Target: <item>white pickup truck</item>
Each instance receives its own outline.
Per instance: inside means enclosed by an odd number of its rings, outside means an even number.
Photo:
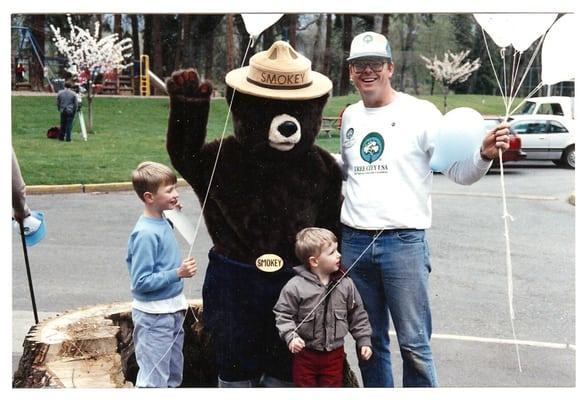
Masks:
[[[536,114],[553,115],[561,116],[570,119],[574,119],[574,97],[558,96],[548,96],[546,97],[534,97],[527,99],[521,109],[511,116],[513,117]]]

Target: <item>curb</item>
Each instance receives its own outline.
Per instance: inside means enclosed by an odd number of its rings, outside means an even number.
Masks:
[[[119,182],[115,183],[89,184],[47,185],[38,185],[26,186],[26,195],[49,194],[83,193],[100,193],[120,191],[126,191],[133,190],[133,186],[131,182]],[[179,178],[177,184],[178,187],[190,186],[183,178]]]

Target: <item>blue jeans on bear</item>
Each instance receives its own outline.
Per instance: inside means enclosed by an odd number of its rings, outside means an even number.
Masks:
[[[220,386],[224,387],[233,381],[235,386],[243,383],[255,386],[267,379],[288,382],[292,382],[291,367],[291,355],[284,342],[279,336],[276,328],[274,314],[272,310],[284,285],[294,274],[288,263],[278,272],[262,272],[255,265],[245,264],[230,259],[210,249],[209,254],[209,262],[203,286],[204,322],[213,340]]]
[[[132,318],[134,326],[133,339],[136,359],[139,369],[135,386],[140,387],[158,388],[177,387],[181,384],[183,371],[183,353],[184,331],[182,327],[185,311],[178,311],[174,313],[151,314],[132,308]]]
[[[431,270],[428,247],[424,230],[404,229],[384,231],[366,251],[377,232],[359,230],[344,226],[342,230],[342,264],[347,270],[356,262],[349,274],[353,280],[361,296],[372,327],[372,343],[373,355],[369,361],[359,361],[365,387],[394,387],[390,355],[389,320],[391,315],[397,336],[403,363],[403,387],[438,387],[437,377],[430,344],[432,329],[431,315],[428,294],[428,277]]]

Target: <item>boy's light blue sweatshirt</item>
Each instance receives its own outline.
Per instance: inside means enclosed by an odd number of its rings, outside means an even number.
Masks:
[[[180,253],[176,239],[168,221],[163,218],[154,218],[142,215],[138,220],[129,238],[128,244],[127,265],[129,270],[132,294],[135,299],[142,301],[162,300],[174,297],[181,293],[183,289],[183,283],[177,274],[177,269],[181,263]]]

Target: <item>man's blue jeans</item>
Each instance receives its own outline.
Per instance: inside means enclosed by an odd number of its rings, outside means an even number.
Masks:
[[[60,130],[59,139],[69,141],[71,140],[71,136],[72,128],[75,116],[75,113],[62,112],[60,115],[61,119],[61,123]]]
[[[376,232],[357,230],[344,226],[342,232],[342,265],[347,269],[355,263],[349,274],[355,283],[361,296],[373,330],[372,339],[373,355],[369,361],[359,361],[365,387],[394,387],[390,356],[389,319],[391,315],[395,327],[403,363],[403,387],[437,387],[438,383],[430,345],[432,329],[428,292],[428,277],[431,269],[430,265],[429,252],[424,230],[405,229],[384,231],[366,251]]]

